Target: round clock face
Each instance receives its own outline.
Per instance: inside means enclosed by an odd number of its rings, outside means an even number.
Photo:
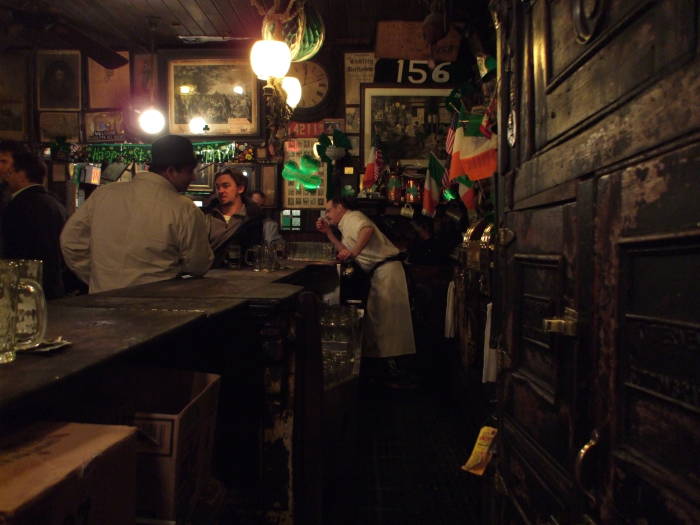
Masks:
[[[300,114],[309,113],[316,109],[320,108],[326,100],[329,90],[329,78],[327,73],[323,67],[317,63],[308,61],[292,63],[289,74],[288,75],[298,78],[302,87],[302,94],[301,99],[295,111]]]

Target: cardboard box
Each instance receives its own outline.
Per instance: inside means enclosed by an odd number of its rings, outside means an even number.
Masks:
[[[139,390],[135,404],[138,409],[134,415],[133,424],[141,430],[138,442],[138,475],[137,516],[145,518],[154,518],[160,520],[182,520],[189,517],[197,497],[210,478],[220,380],[219,375],[177,370],[155,369],[149,372],[149,390]]]
[[[122,525],[134,522],[136,465],[136,431],[133,427],[70,423],[40,423],[4,437],[0,443],[0,523],[11,525],[63,525],[67,523],[102,525]]]

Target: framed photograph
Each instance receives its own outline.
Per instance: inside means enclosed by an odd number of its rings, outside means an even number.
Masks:
[[[27,82],[27,63],[25,55],[12,55],[7,53],[0,56],[0,70],[4,72],[0,77],[0,139],[25,140],[27,135],[27,111],[26,104]]]
[[[120,142],[126,140],[126,134],[122,111],[104,111],[102,112],[85,112],[84,117],[86,140],[88,142]]]
[[[79,113],[75,112],[41,112],[39,117],[40,137],[41,142],[54,142],[61,138],[70,143],[75,143],[79,142],[80,130]]]
[[[345,120],[346,124],[346,133],[360,133],[360,108],[357,106],[348,106],[345,108],[346,116]]]
[[[38,110],[78,111],[81,109],[81,56],[78,50],[39,50],[37,54],[37,78]]]
[[[92,59],[88,59],[89,99],[89,105],[91,109],[104,108],[126,108],[130,100],[130,70],[129,63],[116,69],[108,69],[103,67]],[[126,51],[120,51],[117,53],[129,61],[129,53]]]
[[[444,148],[446,132],[449,127],[449,112],[445,106],[445,100],[452,88],[422,88],[405,86],[374,84],[363,84],[361,95],[361,159],[365,157],[374,140],[379,140],[384,158],[388,162],[397,162],[425,166],[430,152]]]
[[[158,68],[156,54],[133,54],[131,62],[132,72],[131,76],[132,80],[132,95],[133,101],[136,106],[146,106],[155,102],[156,97],[157,75]]]
[[[230,58],[209,58],[207,59],[189,59],[169,60],[168,65],[168,76],[169,129],[171,133],[190,135],[189,122],[194,118],[201,117],[209,128],[208,135],[235,135],[252,136],[261,134],[261,125],[259,117],[259,97],[257,80],[250,66],[248,59]]]
[[[348,138],[351,144],[352,148],[350,152],[351,156],[359,156],[360,154],[360,139],[359,135],[347,135]]]
[[[214,191],[214,177],[221,167],[221,165],[217,163],[201,163],[196,166],[194,174],[194,181],[187,187],[187,192],[206,192],[210,193]]]

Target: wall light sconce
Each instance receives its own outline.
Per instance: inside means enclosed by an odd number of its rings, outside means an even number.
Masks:
[[[282,88],[286,93],[287,96],[286,101],[287,105],[293,109],[297,106],[301,99],[302,93],[302,87],[300,81],[296,77],[286,76],[282,80]]]
[[[158,134],[165,128],[165,118],[162,112],[154,108],[150,108],[140,113],[138,120],[139,125],[144,132],[148,134]]]

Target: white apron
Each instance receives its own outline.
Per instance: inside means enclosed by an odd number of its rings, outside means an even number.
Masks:
[[[416,353],[412,322],[406,280],[402,264],[398,260],[381,265],[373,274],[367,304],[367,321],[364,326],[364,336],[363,357],[383,358]]]

